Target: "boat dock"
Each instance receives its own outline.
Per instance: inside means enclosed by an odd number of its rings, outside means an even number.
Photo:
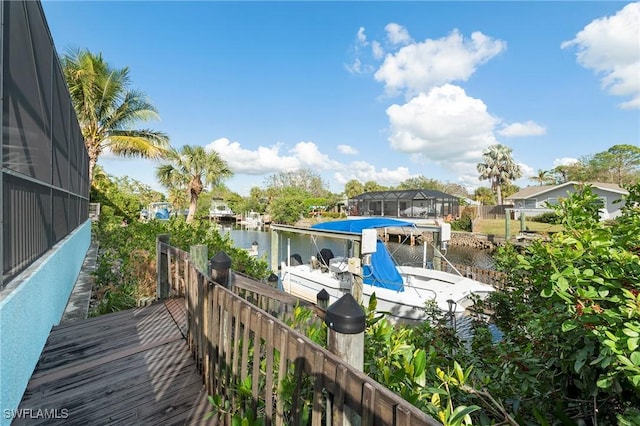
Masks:
[[[34,424],[101,425],[118,423],[159,425],[180,424],[202,424],[205,416],[210,409],[202,379],[189,350],[179,324],[185,324],[183,300],[170,299],[163,303],[156,303],[150,306],[109,314],[56,326],[51,332],[36,368],[29,382],[17,412],[22,417],[14,419],[12,425]],[[39,415],[44,409],[49,419]]]

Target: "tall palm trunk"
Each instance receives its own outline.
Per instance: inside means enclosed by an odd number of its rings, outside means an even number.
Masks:
[[[201,181],[198,177],[194,177],[190,184],[190,202],[189,211],[186,219],[188,223],[192,222],[195,216],[195,212],[197,207],[197,203],[199,196],[203,190],[203,185]]]
[[[99,143],[97,144],[90,140],[86,140],[85,142],[89,159],[89,187],[90,189],[93,181],[93,176],[94,170],[101,152],[100,148]]]
[[[191,223],[194,219],[197,205],[197,203],[199,196],[191,190],[190,195],[190,202],[188,214],[186,219],[187,223]]]

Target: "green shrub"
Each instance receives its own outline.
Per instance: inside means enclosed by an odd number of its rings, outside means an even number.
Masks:
[[[463,211],[459,219],[455,220],[451,222],[451,226],[452,230],[457,231],[461,231],[472,232],[472,222],[475,215],[475,207],[466,207]]]
[[[533,222],[555,224],[559,223],[559,218],[555,211],[553,212],[547,212],[531,217],[527,217],[527,219]]]
[[[120,217],[101,215],[100,222],[95,228],[95,235],[100,247],[97,269],[95,273],[96,279],[93,291],[95,300],[92,315],[101,314],[134,307],[137,299],[153,294],[155,287],[155,273],[156,239],[159,234],[170,234],[170,245],[188,252],[191,245],[202,244],[207,245],[209,258],[222,251],[231,257],[233,270],[246,274],[259,280],[265,279],[271,272],[265,260],[252,258],[246,250],[234,246],[228,234],[221,235],[208,221],[188,223],[182,218],[173,218],[168,221],[159,221],[153,220],[146,223],[135,221],[123,226]]]

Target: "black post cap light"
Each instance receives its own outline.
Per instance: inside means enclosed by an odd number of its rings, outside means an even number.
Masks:
[[[327,308],[325,318],[325,322],[330,329],[343,334],[357,334],[363,332],[366,326],[366,316],[364,310],[356,300],[350,293],[346,293],[337,301]]]
[[[317,301],[319,305],[320,303],[321,302],[328,302],[330,297],[328,292],[324,288],[319,292],[317,294]]]
[[[214,270],[219,270],[230,269],[232,263],[232,259],[224,251],[220,251],[210,259],[210,268]]]

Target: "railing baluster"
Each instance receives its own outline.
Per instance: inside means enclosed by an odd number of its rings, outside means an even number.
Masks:
[[[270,426],[272,422],[273,410],[273,378],[274,370],[273,366],[274,362],[274,332],[275,322],[271,319],[267,319],[267,336],[265,340],[266,363],[266,367],[265,371],[266,375],[264,395],[265,401],[265,425]]]
[[[301,338],[296,338],[296,357],[294,361],[295,368],[294,373],[294,390],[292,398],[292,407],[293,425],[299,425],[301,420],[302,408],[301,403],[302,381],[303,381],[302,374],[305,365],[304,358],[304,342]]]
[[[254,332],[253,347],[252,374],[251,378],[252,382],[252,409],[254,413],[257,411],[257,406],[259,394],[260,364],[261,358],[260,360],[262,341],[262,326],[263,314],[259,311],[252,315],[251,325]]]
[[[243,332],[242,345],[242,352],[241,375],[241,380],[245,380],[248,374],[249,358],[248,356],[250,344],[250,337],[251,327],[250,323],[251,317],[251,310],[249,304],[243,304],[242,313]]]
[[[320,351],[315,351],[314,357],[313,370],[314,383],[313,396],[312,426],[320,426],[322,421],[323,409],[323,398],[324,366],[324,354]]]
[[[369,383],[365,383],[363,389],[363,399],[362,406],[363,404],[362,425],[365,426],[372,426],[374,422],[375,415],[376,399],[376,389]]]
[[[332,406],[332,420],[331,424],[335,426],[342,426],[344,421],[344,416],[343,416],[345,404],[347,381],[347,369],[346,365],[342,364],[337,366],[335,379],[337,390],[333,397]]]
[[[231,375],[232,338],[232,316],[233,312],[232,293],[228,292],[221,292],[222,300],[223,300],[221,316],[223,317],[223,344],[225,357],[224,366],[224,374],[221,378],[226,389],[227,394],[231,397],[231,392],[233,389],[233,385]]]
[[[240,380],[238,380],[239,358],[241,357],[239,352],[241,327],[241,315],[242,301],[237,298],[233,298],[233,336],[232,334],[233,349],[231,352],[232,358],[231,375],[230,386],[235,389],[240,384]],[[235,411],[239,408],[237,398],[233,397],[232,400],[232,407]]]
[[[289,333],[286,328],[281,328],[280,337],[280,346],[279,344],[280,357],[278,373],[278,378],[279,382],[277,388],[276,417],[276,426],[281,426],[285,425],[284,408],[284,399],[282,393],[283,393],[280,384],[285,376],[287,371],[288,363],[288,350]]]
[[[226,398],[228,396],[221,381],[222,367],[222,344],[221,340],[223,335],[221,331],[222,323],[222,313],[220,307],[220,297],[221,289],[219,285],[215,284],[213,285],[214,295],[212,305],[213,307],[212,318],[212,332],[210,339],[213,345],[213,350],[211,355],[212,365],[211,370],[212,374],[210,379],[217,395],[220,395]]]

